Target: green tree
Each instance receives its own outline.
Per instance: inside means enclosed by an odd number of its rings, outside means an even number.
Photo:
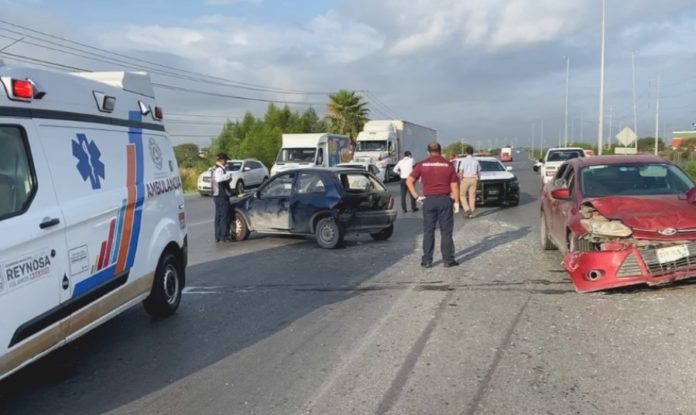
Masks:
[[[469,145],[465,143],[458,142],[454,142],[443,147],[442,152],[443,156],[449,158],[452,154],[457,155],[464,154],[465,150]]]
[[[199,148],[196,144],[190,143],[183,143],[185,144],[178,145],[174,147],[174,151],[177,162],[180,167],[191,168],[196,166],[200,161],[199,152]]]
[[[334,94],[329,95],[329,101],[327,105],[328,113],[326,117],[328,121],[331,132],[342,134],[350,136],[353,141],[362,129],[364,125],[368,120],[369,110],[367,107],[368,103],[355,91],[350,91],[342,89]]]
[[[650,152],[654,151],[655,141],[654,137],[644,137],[638,139],[638,151]],[[660,138],[658,138],[658,151],[661,151],[665,149],[664,141]]]

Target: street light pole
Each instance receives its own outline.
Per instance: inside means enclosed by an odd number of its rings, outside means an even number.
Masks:
[[[566,62],[566,73],[565,108],[564,134],[565,142],[565,147],[569,146],[568,145],[568,114],[569,108],[568,110],[569,98],[569,85],[570,63],[570,56],[565,56]]]
[[[638,124],[637,119],[637,99],[636,82],[635,59],[635,50],[632,53],[632,76],[633,98],[633,108],[634,128],[634,132],[636,135],[636,141],[635,145],[637,150],[638,144],[638,132],[637,128]]]
[[[655,143],[654,154],[658,156],[658,146],[659,124],[659,119],[660,97],[660,76],[659,74],[657,78],[656,105],[656,113],[655,136]]]
[[[597,135],[598,151],[599,155],[603,154],[604,111],[605,67],[605,35],[606,13],[606,0],[602,0],[602,16],[601,39],[601,48],[600,71],[600,81],[599,104],[598,137]]]

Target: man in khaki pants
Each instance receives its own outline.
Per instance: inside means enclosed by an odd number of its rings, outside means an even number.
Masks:
[[[467,147],[466,151],[467,157],[460,162],[458,174],[461,181],[460,188],[460,200],[465,215],[469,218],[473,218],[474,214],[476,197],[476,193],[479,177],[480,179],[480,166],[478,161],[473,156],[474,151],[472,147]]]

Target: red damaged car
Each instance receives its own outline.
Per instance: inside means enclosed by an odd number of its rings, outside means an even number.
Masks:
[[[696,191],[693,180],[679,167],[654,156],[599,156],[588,158],[576,158],[561,166],[552,181],[543,188],[541,199],[541,243],[545,250],[559,249],[564,255],[563,264],[579,293],[644,283],[656,285],[696,276]]]

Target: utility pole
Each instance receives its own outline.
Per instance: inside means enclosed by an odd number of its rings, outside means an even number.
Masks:
[[[609,114],[609,124],[608,143],[608,148],[610,149],[612,144],[613,130],[612,132],[613,116],[613,105],[610,105]]]
[[[600,71],[599,111],[598,132],[598,151],[599,155],[603,155],[603,138],[604,126],[603,128],[604,120],[604,112],[605,66],[605,35],[606,13],[606,0],[602,0],[602,16],[601,39],[601,48]]]
[[[655,136],[655,143],[654,154],[658,156],[658,151],[659,119],[660,97],[660,84],[661,78],[659,73],[657,78],[656,95],[656,113]]]
[[[535,141],[536,127],[535,123],[532,123],[532,128],[531,147],[531,155],[533,159],[534,157]]]
[[[632,73],[633,95],[633,108],[634,128],[634,132],[637,136],[635,145],[637,150],[638,145],[638,141],[639,137],[638,134],[637,105],[637,99],[636,82],[635,59],[635,50],[632,53]]]
[[[544,121],[542,118],[541,122],[540,137],[540,148],[541,152],[543,152],[544,144]]]
[[[584,142],[584,111],[581,111],[580,126],[580,141]]]
[[[570,57],[565,55],[566,63],[566,75],[565,98],[565,110],[564,125],[564,129],[565,147],[569,146],[568,145],[568,118],[569,90],[569,86],[570,64]]]
[[[562,133],[563,129],[561,128],[559,128],[558,143],[558,147],[561,147],[562,145]]]

